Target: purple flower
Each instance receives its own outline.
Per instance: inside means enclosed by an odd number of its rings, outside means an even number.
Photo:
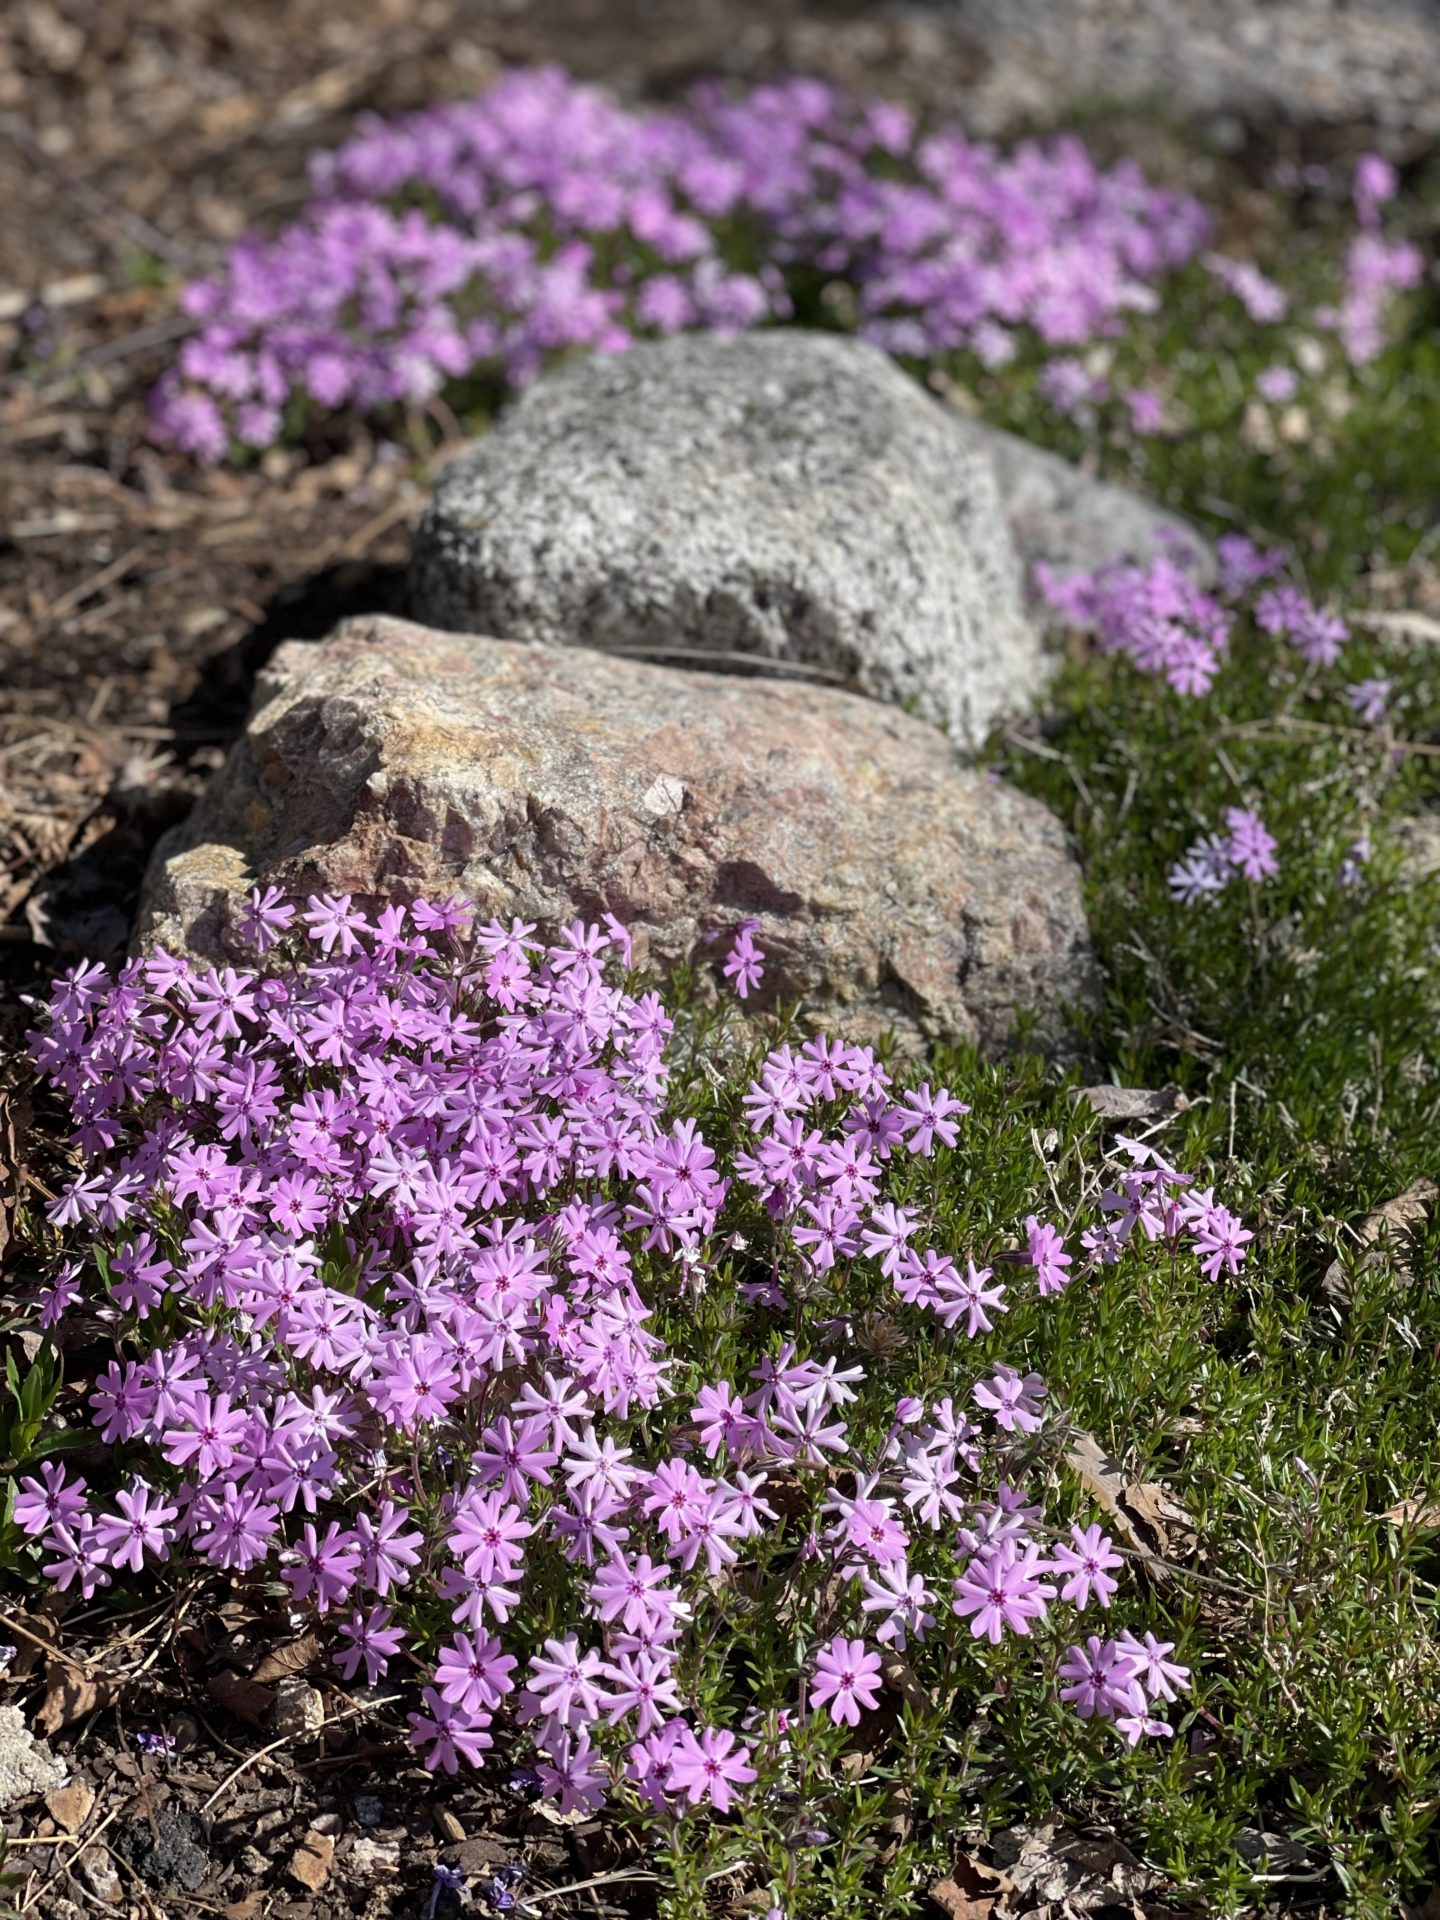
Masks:
[[[1107,1608],[1118,1586],[1109,1570],[1123,1566],[1123,1558],[1113,1549],[1113,1544],[1097,1524],[1082,1530],[1078,1525],[1071,1525],[1072,1546],[1057,1546],[1051,1557],[1052,1570],[1063,1577],[1059,1597],[1082,1610],[1093,1597],[1102,1608]]]
[[[746,922],[741,928],[723,965],[722,971],[725,977],[733,981],[737,995],[743,1000],[758,986],[763,974],[764,954],[754,939],[754,922]]]
[[[1251,809],[1228,808],[1225,815],[1229,835],[1227,857],[1246,879],[1257,882],[1278,873],[1278,864],[1275,858],[1277,844],[1266,828],[1258,813]]]
[[[1275,365],[1263,369],[1255,378],[1255,389],[1262,399],[1274,404],[1284,404],[1293,399],[1298,391],[1298,377],[1291,368]]]
[[[879,1702],[881,1665],[879,1656],[870,1651],[862,1640],[837,1635],[816,1655],[809,1695],[810,1706],[817,1709],[828,1704],[831,1719],[837,1724],[858,1726],[862,1710],[873,1710]]]
[[[1091,1635],[1083,1647],[1070,1646],[1060,1663],[1059,1676],[1066,1684],[1060,1688],[1060,1698],[1074,1707],[1081,1719],[1096,1717],[1114,1719],[1122,1715],[1145,1715],[1145,1696],[1140,1683],[1138,1659],[1118,1642]]]
[[[731,1732],[705,1727],[697,1735],[683,1726],[669,1758],[668,1781],[671,1790],[684,1796],[693,1807],[707,1799],[718,1813],[727,1813],[733,1804],[735,1789],[752,1783],[759,1777],[747,1758],[748,1751]]]
[[[408,1714],[411,1745],[424,1752],[425,1764],[433,1771],[458,1772],[461,1757],[473,1766],[482,1766],[484,1754],[494,1743],[486,1730],[489,1716],[476,1717],[448,1701],[432,1687],[426,1686],[421,1694],[424,1711]]]
[[[770,1606],[767,1544],[798,1491],[799,1626],[819,1652],[797,1682],[808,1707],[848,1723],[877,1700],[875,1644],[902,1649],[934,1629],[941,1578],[980,1639],[1027,1632],[1055,1595],[1054,1576],[1028,1530],[1041,1511],[1012,1480],[1042,1421],[1044,1383],[995,1360],[973,1392],[994,1423],[885,1384],[885,1315],[872,1343],[807,1295],[819,1276],[867,1254],[888,1272],[894,1319],[922,1310],[970,1338],[994,1329],[1007,1304],[990,1268],[916,1242],[936,1213],[937,1149],[955,1150],[966,1103],[926,1083],[910,1089],[869,1047],[823,1037],[772,1047],[716,1141],[670,1098],[672,1023],[655,993],[632,994],[614,931],[575,923],[546,946],[525,923],[476,925],[467,902],[385,904],[361,917],[340,897],[310,906],[312,941],[270,947],[251,971],[200,972],[172,955],[71,971],[56,984],[31,1050],[81,1131],[62,1225],[88,1252],[62,1261],[64,1312],[114,1350],[87,1393],[95,1437],[125,1453],[97,1492],[50,1462],[21,1479],[13,1510],[52,1584],[91,1598],[116,1574],[172,1558],[273,1584],[317,1619],[338,1673],[353,1684],[428,1660],[410,1739],[432,1769],[482,1764],[494,1714],[522,1682],[514,1717],[535,1739],[538,1780],[565,1810],[594,1810],[611,1792],[615,1747],[630,1739],[628,1777],[652,1808],[731,1807],[770,1769],[771,1751],[719,1726],[688,1727],[697,1684],[717,1720],[730,1697],[711,1665],[714,1582],[738,1580]],[[1233,1216],[1140,1143],[1120,1141],[1131,1164],[1102,1195],[1104,1249],[1190,1246],[1207,1273],[1235,1272],[1250,1236]],[[711,1291],[762,1335],[739,1379],[713,1377],[669,1309]],[[1110,1550],[1095,1528],[1056,1556],[1070,1597],[1110,1599]],[[1071,1269],[1058,1232],[1029,1217],[1024,1227],[1041,1291],[1058,1290]],[[521,1679],[522,1623],[557,1623]],[[419,1639],[395,1596],[417,1594],[427,1626]],[[259,896],[276,932],[285,902]],[[51,1312],[53,1287],[25,1311]]]
[[[1041,1223],[1033,1213],[1025,1221],[1028,1257],[1036,1272],[1037,1291],[1043,1297],[1063,1292],[1072,1277],[1066,1270],[1072,1266],[1072,1257],[1065,1252],[1063,1238],[1050,1223]]]
[[[373,1687],[388,1669],[389,1662],[404,1646],[404,1634],[402,1629],[390,1625],[392,1609],[376,1606],[363,1615],[357,1612],[339,1631],[351,1644],[332,1656],[347,1682],[353,1682],[359,1667],[364,1664],[367,1685]]]
[[[1041,1424],[1040,1403],[1047,1393],[1043,1382],[1035,1373],[1020,1375],[1014,1368],[1002,1365],[989,1380],[977,1384],[972,1390],[974,1401],[993,1415],[998,1427],[1005,1431],[1036,1432]]]
[[[1388,703],[1393,689],[1393,680],[1376,676],[1345,686],[1343,697],[1364,724],[1374,727],[1381,727],[1386,720]]]
[[[141,1572],[146,1552],[159,1561],[167,1559],[173,1524],[179,1509],[166,1503],[144,1481],[136,1479],[128,1490],[122,1490],[115,1496],[119,1514],[102,1514],[95,1522],[94,1538],[112,1565],[117,1568],[128,1566],[136,1573]]]
[[[1047,1569],[1035,1546],[1018,1549],[1014,1538],[1008,1538],[974,1556],[954,1585],[953,1610],[963,1618],[969,1617],[971,1634],[997,1645],[1007,1629],[1023,1636],[1029,1634],[1031,1623],[1043,1617],[1055,1589],[1039,1577]]]

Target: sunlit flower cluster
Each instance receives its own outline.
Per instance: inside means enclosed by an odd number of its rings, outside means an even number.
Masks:
[[[416,1677],[411,1739],[431,1768],[482,1764],[501,1728],[533,1741],[540,1787],[568,1811],[625,1793],[673,1814],[775,1790],[807,1725],[854,1727],[883,1687],[882,1657],[948,1634],[976,1651],[1041,1628],[1058,1698],[1134,1742],[1172,1730],[1162,1711],[1187,1681],[1170,1645],[1122,1629],[1065,1646],[1072,1618],[1111,1609],[1123,1558],[1098,1524],[1053,1527],[1027,1487],[1065,1423],[1054,1392],[985,1341],[1021,1291],[1054,1297],[1135,1249],[1191,1260],[1214,1279],[1238,1272],[1251,1236],[1226,1208],[1137,1139],[1059,1222],[1031,1214],[991,1246],[937,1242],[934,1196],[952,1172],[970,1108],[946,1087],[899,1081],[871,1049],[823,1037],[777,1045],[715,1105],[725,1151],[673,1111],[672,1017],[631,975],[624,927],[575,924],[546,946],[525,923],[478,925],[462,900],[364,908],[348,896],[314,896],[302,910],[269,887],[236,918],[250,961],[207,968],[158,950],[110,972],[82,964],[59,981],[31,1047],[73,1112],[82,1167],[49,1209],[75,1253],[34,1305],[38,1325],[103,1330],[114,1354],[87,1388],[89,1418],[117,1463],[98,1485],[52,1461],[22,1477],[14,1513],[54,1583],[83,1597],[165,1562],[283,1579],[294,1605],[320,1622],[347,1683]],[[802,1659],[767,1692],[700,1684],[707,1651],[738,1592],[785,1616]],[[912,1393],[871,1359],[844,1301],[869,1286],[943,1365],[944,1388]],[[717,1370],[711,1340],[686,1343],[699,1304],[720,1298],[743,1330],[738,1359]],[[752,985],[764,957],[747,926],[723,972]]]

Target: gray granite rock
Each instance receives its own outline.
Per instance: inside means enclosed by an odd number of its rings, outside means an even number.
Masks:
[[[1191,523],[1123,487],[1092,477],[1072,462],[1001,430],[966,417],[961,428],[974,447],[990,460],[999,487],[1002,509],[1024,571],[1026,590],[1040,619],[1048,618],[1034,583],[1035,566],[1045,564],[1062,576],[1122,560],[1146,561],[1165,551],[1185,551],[1195,557],[1199,574],[1208,577],[1213,564],[1212,549]]]
[[[467,893],[488,914],[519,915],[551,931],[577,915],[612,913],[633,932],[637,957],[663,969],[694,960],[710,971],[740,920],[753,917],[768,961],[760,1002],[799,999],[807,1018],[863,1039],[891,1029],[906,1046],[960,1037],[1000,1046],[1022,1008],[1037,1011],[1041,1038],[1062,1039],[1061,1003],[1092,997],[1095,981],[1077,868],[1055,817],[1002,782],[962,767],[940,731],[878,702],[789,682],[665,669],[579,648],[516,645],[378,618],[346,622],[324,644],[285,644],[262,676],[248,729],[190,820],[159,845],[142,900],[140,940],[213,958],[234,952],[233,910],[254,880],[373,899]]]
[[[45,1741],[36,1741],[17,1706],[0,1706],[0,1811],[63,1784],[68,1777],[65,1765],[54,1756]]]
[[[1023,608],[1020,570],[1001,513],[992,465],[946,410],[876,350],[857,340],[790,329],[728,340],[698,334],[638,346],[618,358],[590,357],[541,380],[503,414],[492,433],[446,468],[417,535],[411,582],[411,610],[430,625],[518,640],[670,654],[694,650],[797,664],[947,727],[958,741],[975,743],[999,715],[1026,707],[1045,680],[1046,653]]]

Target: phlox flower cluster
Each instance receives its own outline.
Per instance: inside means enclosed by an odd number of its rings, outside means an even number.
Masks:
[[[1007,155],[947,127],[923,136],[899,105],[852,99],[815,80],[792,79],[733,98],[704,84],[675,112],[632,111],[556,69],[510,72],[479,99],[440,105],[390,123],[371,117],[341,149],[314,157],[311,205],[274,239],[241,239],[220,275],[188,286],[181,304],[200,325],[155,396],[156,431],[202,461],[275,441],[296,406],[323,412],[422,403],[448,384],[480,375],[525,383],[565,349],[621,350],[633,340],[700,328],[727,334],[790,318],[795,276],[847,285],[859,332],[892,353],[922,358],[966,347],[992,367],[1013,357],[1023,338],[1068,350],[1116,333],[1130,315],[1156,305],[1156,284],[1205,244],[1209,220],[1196,200],[1151,186],[1132,163],[1101,169],[1075,137],[1024,143]]]
[[[670,1018],[658,995],[616,985],[609,964],[629,962],[624,928],[576,923],[546,945],[526,923],[480,925],[462,900],[365,910],[344,894],[297,905],[268,888],[238,918],[249,961],[208,968],[158,950],[109,971],[86,963],[59,980],[31,1044],[36,1063],[72,1107],[81,1168],[50,1207],[75,1252],[33,1305],[40,1326],[105,1332],[114,1356],[87,1388],[89,1418],[117,1464],[101,1487],[51,1461],[22,1478],[14,1513],[56,1586],[84,1597],[165,1562],[277,1577],[325,1633],[346,1682],[417,1676],[410,1737],[430,1768],[482,1765],[499,1731],[529,1736],[541,1789],[569,1811],[624,1793],[675,1815],[781,1789],[799,1728],[854,1723],[877,1702],[882,1654],[966,1630],[976,1650],[1041,1627],[1058,1649],[1073,1618],[1112,1607],[1122,1560],[1098,1524],[1052,1529],[1024,1488],[1061,1416],[1044,1381],[980,1347],[1021,1286],[1052,1297],[1133,1247],[1193,1260],[1215,1279],[1239,1271],[1251,1234],[1146,1144],[1125,1140],[1089,1225],[1028,1215],[1010,1247],[954,1249],[936,1231],[935,1187],[960,1143],[969,1107],[945,1087],[899,1083],[871,1049],[822,1037],[774,1047],[722,1110],[735,1138],[722,1162],[696,1120],[671,1113]],[[1127,1742],[1171,1731],[1160,1710],[1187,1680],[1169,1645],[1117,1630],[1061,1652],[1055,1687],[1082,1718],[1111,1720]],[[733,1697],[701,1714],[696,1684],[731,1580],[783,1588],[803,1661],[774,1698]],[[868,1369],[844,1303],[865,1293],[947,1350],[944,1394],[902,1395]],[[684,1344],[697,1300],[723,1290],[754,1336],[741,1378],[720,1377]],[[762,959],[749,929],[743,967]]]
[[[1198,577],[1198,556],[1173,538],[1168,550],[1147,563],[1120,562],[1063,577],[1043,563],[1035,569],[1038,584],[1047,601],[1077,624],[1094,629],[1098,651],[1122,654],[1143,673],[1163,678],[1177,692],[1194,698],[1209,693],[1227,655],[1237,614],[1247,611],[1262,632],[1285,640],[1309,666],[1327,668],[1335,664],[1350,636],[1346,622],[1289,582],[1276,579],[1288,562],[1281,549],[1260,549],[1243,536],[1231,534],[1218,541],[1214,588],[1203,587]],[[1373,710],[1388,683],[1367,681],[1357,711]]]
[[[1195,577],[1192,554],[1178,544],[1147,565],[1114,563],[1096,571],[1061,577],[1043,562],[1036,570],[1037,582],[1048,601],[1077,624],[1093,628],[1099,651],[1124,654],[1142,673],[1162,677],[1179,693],[1195,697],[1210,691],[1228,649],[1233,614],[1220,596],[1203,588]]]
[[[1383,317],[1392,293],[1412,289],[1420,283],[1425,265],[1419,247],[1381,232],[1382,207],[1394,197],[1398,183],[1394,168],[1380,155],[1366,153],[1357,163],[1353,184],[1353,197],[1360,228],[1347,246],[1340,302],[1321,317],[1336,331],[1348,360],[1360,366],[1376,358],[1384,344]]]
[[[1205,834],[1195,841],[1170,871],[1168,883],[1175,898],[1188,905],[1224,890],[1237,875],[1256,883],[1278,874],[1277,844],[1258,813],[1251,809],[1229,808],[1225,816],[1226,832]]]

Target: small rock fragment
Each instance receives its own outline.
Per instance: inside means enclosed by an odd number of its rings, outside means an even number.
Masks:
[[[306,1835],[289,1862],[287,1870],[289,1877],[298,1884],[310,1891],[317,1891],[324,1885],[329,1873],[335,1850],[335,1841],[328,1835],[317,1832],[312,1829]]]
[[[1158,1089],[1130,1088],[1104,1084],[1071,1089],[1070,1099],[1077,1104],[1083,1102],[1103,1119],[1122,1122],[1150,1122],[1187,1110],[1192,1103],[1180,1089],[1174,1086]]]
[[[93,1787],[84,1779],[78,1779],[64,1787],[53,1790],[45,1795],[46,1807],[60,1827],[71,1834],[80,1833],[94,1805],[96,1796]]]
[[[325,1716],[323,1700],[319,1692],[300,1676],[288,1676],[280,1681],[276,1688],[276,1700],[270,1723],[271,1729],[276,1736],[299,1740],[309,1738],[316,1734],[324,1723]]]
[[[399,1842],[381,1842],[362,1835],[354,1841],[347,1858],[356,1873],[364,1875],[399,1870]]]
[[[353,1808],[356,1820],[363,1826],[371,1827],[378,1826],[383,1822],[385,1814],[384,1802],[379,1796],[371,1794],[356,1794],[353,1803]]]
[[[172,1804],[164,1806],[154,1819],[135,1819],[122,1828],[115,1841],[115,1852],[150,1885],[160,1891],[193,1890],[203,1884],[209,1872],[208,1840],[198,1819],[184,1808]]]
[[[101,1848],[90,1848],[81,1854],[78,1865],[81,1876],[90,1890],[98,1899],[111,1904],[119,1902],[124,1895],[117,1868]]]

